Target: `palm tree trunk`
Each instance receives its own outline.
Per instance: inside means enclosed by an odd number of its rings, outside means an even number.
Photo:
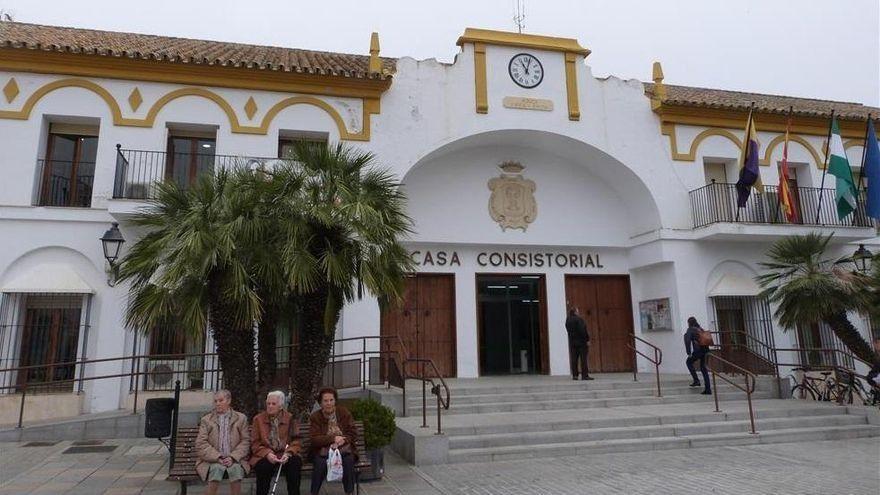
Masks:
[[[871,348],[869,344],[849,321],[846,312],[842,311],[833,314],[825,318],[825,323],[827,323],[834,333],[847,348],[851,352],[857,357],[866,362],[876,365],[880,364],[880,357]]]
[[[296,417],[305,419],[311,408],[320,385],[323,371],[329,360],[330,354],[334,339],[334,330],[325,331],[324,319],[328,298],[327,286],[323,286],[313,292],[299,297],[301,312],[301,326],[298,345],[294,349],[293,366],[290,371],[291,375],[291,394],[290,411]],[[335,315],[334,322],[338,321],[338,310]]]
[[[254,334],[252,326],[236,325],[235,309],[225,303],[225,299],[216,284],[209,281],[209,321],[217,349],[224,387],[232,393],[232,405],[235,410],[244,413],[250,420],[257,412],[254,354]]]
[[[258,372],[257,381],[259,393],[257,397],[264,397],[273,386],[276,376],[277,371],[276,342],[276,333],[279,317],[279,306],[274,304],[266,304],[258,329]]]

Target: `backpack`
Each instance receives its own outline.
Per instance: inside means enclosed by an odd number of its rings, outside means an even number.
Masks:
[[[711,332],[700,328],[697,332],[696,338],[695,340],[697,344],[701,346],[708,347],[714,345],[713,338]]]

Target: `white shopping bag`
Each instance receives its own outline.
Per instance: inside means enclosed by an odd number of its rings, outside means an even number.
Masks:
[[[329,482],[340,481],[343,476],[343,471],[342,456],[338,449],[330,449],[328,453],[327,464],[327,476],[326,480]]]

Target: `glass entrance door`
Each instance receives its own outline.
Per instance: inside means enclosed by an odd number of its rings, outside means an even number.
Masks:
[[[487,375],[537,373],[542,369],[541,356],[542,281],[543,277],[538,275],[477,275],[480,352],[480,375]]]

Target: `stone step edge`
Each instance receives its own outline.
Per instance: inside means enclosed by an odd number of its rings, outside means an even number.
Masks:
[[[723,426],[743,426],[747,428],[751,425],[749,419],[709,422],[652,424],[648,425],[571,429],[530,432],[503,433],[470,435],[471,436],[458,435],[454,438],[450,438],[450,449],[454,449],[453,444],[458,440],[463,441],[476,438],[486,441],[501,439],[510,439],[523,438],[524,433],[540,435],[545,434],[575,434],[592,432],[609,433],[628,431],[647,431],[671,428],[675,432],[672,436],[678,438],[692,435],[678,433],[679,429],[702,429]],[[813,419],[818,421],[826,419],[830,416],[800,416],[796,417],[784,417],[756,419],[756,428],[759,432],[763,430],[774,431],[787,428],[779,428],[787,423]],[[844,426],[863,426],[870,425],[865,417],[845,415],[836,415],[831,417],[852,418],[857,422],[853,424],[816,427],[809,428],[828,428]],[[554,441],[549,443],[554,444],[567,443],[563,440],[558,442]],[[648,437],[637,437],[639,438],[668,438],[666,437]]]
[[[480,456],[500,454],[517,454],[540,451],[581,449],[595,447],[642,445],[683,444],[681,448],[700,447],[699,443],[722,445],[726,442],[732,442],[746,440],[757,443],[761,443],[763,439],[771,439],[788,435],[801,435],[814,437],[820,434],[825,435],[838,432],[855,432],[864,434],[871,437],[880,436],[880,426],[866,425],[837,426],[819,429],[815,428],[798,428],[770,430],[763,433],[759,428],[757,434],[752,434],[748,432],[736,433],[703,434],[667,437],[650,437],[630,439],[600,440],[562,444],[541,444],[525,446],[488,447],[461,449],[449,449],[449,458],[462,457],[461,463],[469,461],[466,457]],[[590,452],[574,452],[578,455]],[[643,450],[663,450],[651,448]],[[694,445],[695,440],[699,445]],[[791,440],[795,442],[803,440]],[[568,453],[560,455],[572,455]]]
[[[566,383],[562,383],[542,385],[508,385],[496,387],[462,387],[450,386],[450,393],[464,396],[484,394],[525,393],[547,391],[578,390],[629,390],[635,388],[651,388],[656,389],[656,383],[646,380],[641,380],[637,382],[612,382],[572,380]],[[675,380],[668,382],[661,382],[661,388],[687,386],[691,380]],[[419,385],[408,387],[408,390],[420,389]]]
[[[545,391],[543,392],[529,392],[502,394],[468,395],[458,397],[471,399],[478,397],[492,398],[505,395],[512,396],[533,396],[537,398],[552,396],[559,393],[559,391]],[[700,388],[696,387],[681,386],[677,387],[664,388],[662,391],[664,397],[668,395],[676,396],[681,395],[699,395]],[[607,397],[610,398],[631,398],[649,396],[654,396],[656,392],[656,388],[633,388],[624,390],[631,394],[636,391],[645,393],[646,395],[626,395]],[[573,390],[569,392],[572,394],[587,394],[597,392],[607,393],[608,392],[619,392],[624,391],[617,389],[596,389],[594,390]],[[411,396],[407,396],[407,404],[421,405],[422,399],[420,391],[415,397]],[[728,384],[718,386],[719,390],[730,391],[737,391],[740,389]],[[429,393],[427,400],[429,403],[436,399]],[[457,396],[452,393],[450,395],[453,403]],[[765,391],[757,391],[754,393],[761,393]],[[668,393],[671,392],[681,392],[679,393]]]
[[[660,401],[671,398],[678,398],[685,397],[698,399],[703,396],[697,393],[690,393],[686,394],[665,395],[661,397],[644,396],[628,397],[620,397],[593,399],[569,399],[556,401],[557,404],[569,405],[582,405],[585,403],[597,403],[603,401],[636,400],[653,399]],[[445,411],[452,411],[457,409],[461,409],[479,407],[494,407],[499,406],[508,407],[534,404],[534,401],[524,402],[495,402],[472,404],[464,404],[457,407],[453,400],[450,409]],[[772,394],[768,392],[753,392],[753,400],[773,398]],[[743,393],[731,392],[727,393],[719,394],[719,398],[727,399],[733,396],[743,396]],[[407,411],[421,411],[420,404],[419,407],[410,407]],[[428,406],[429,410],[436,409],[436,402],[432,405]],[[555,408],[553,409],[535,409],[538,410],[566,410],[563,408]],[[711,395],[706,397],[709,402],[713,399]],[[473,414],[486,414],[477,412]]]
[[[557,431],[587,424],[596,424],[593,428],[605,428],[604,424],[615,424],[621,421],[634,420],[646,422],[635,426],[668,425],[673,425],[685,423],[699,423],[710,422],[714,419],[723,417],[725,421],[736,421],[749,418],[746,410],[741,411],[670,414],[659,416],[635,416],[624,418],[604,418],[592,419],[534,422],[495,423],[491,425],[471,426],[444,426],[444,433],[449,436],[459,436],[496,434],[496,432],[488,431],[498,427],[509,426],[520,428],[520,432]],[[756,421],[781,418],[824,417],[854,415],[860,417],[867,417],[862,414],[855,414],[846,408],[813,406],[808,408],[776,409],[756,409]],[[522,416],[527,414],[531,416],[534,411],[521,411],[517,412],[494,413],[498,414]],[[536,430],[530,427],[551,428]]]

